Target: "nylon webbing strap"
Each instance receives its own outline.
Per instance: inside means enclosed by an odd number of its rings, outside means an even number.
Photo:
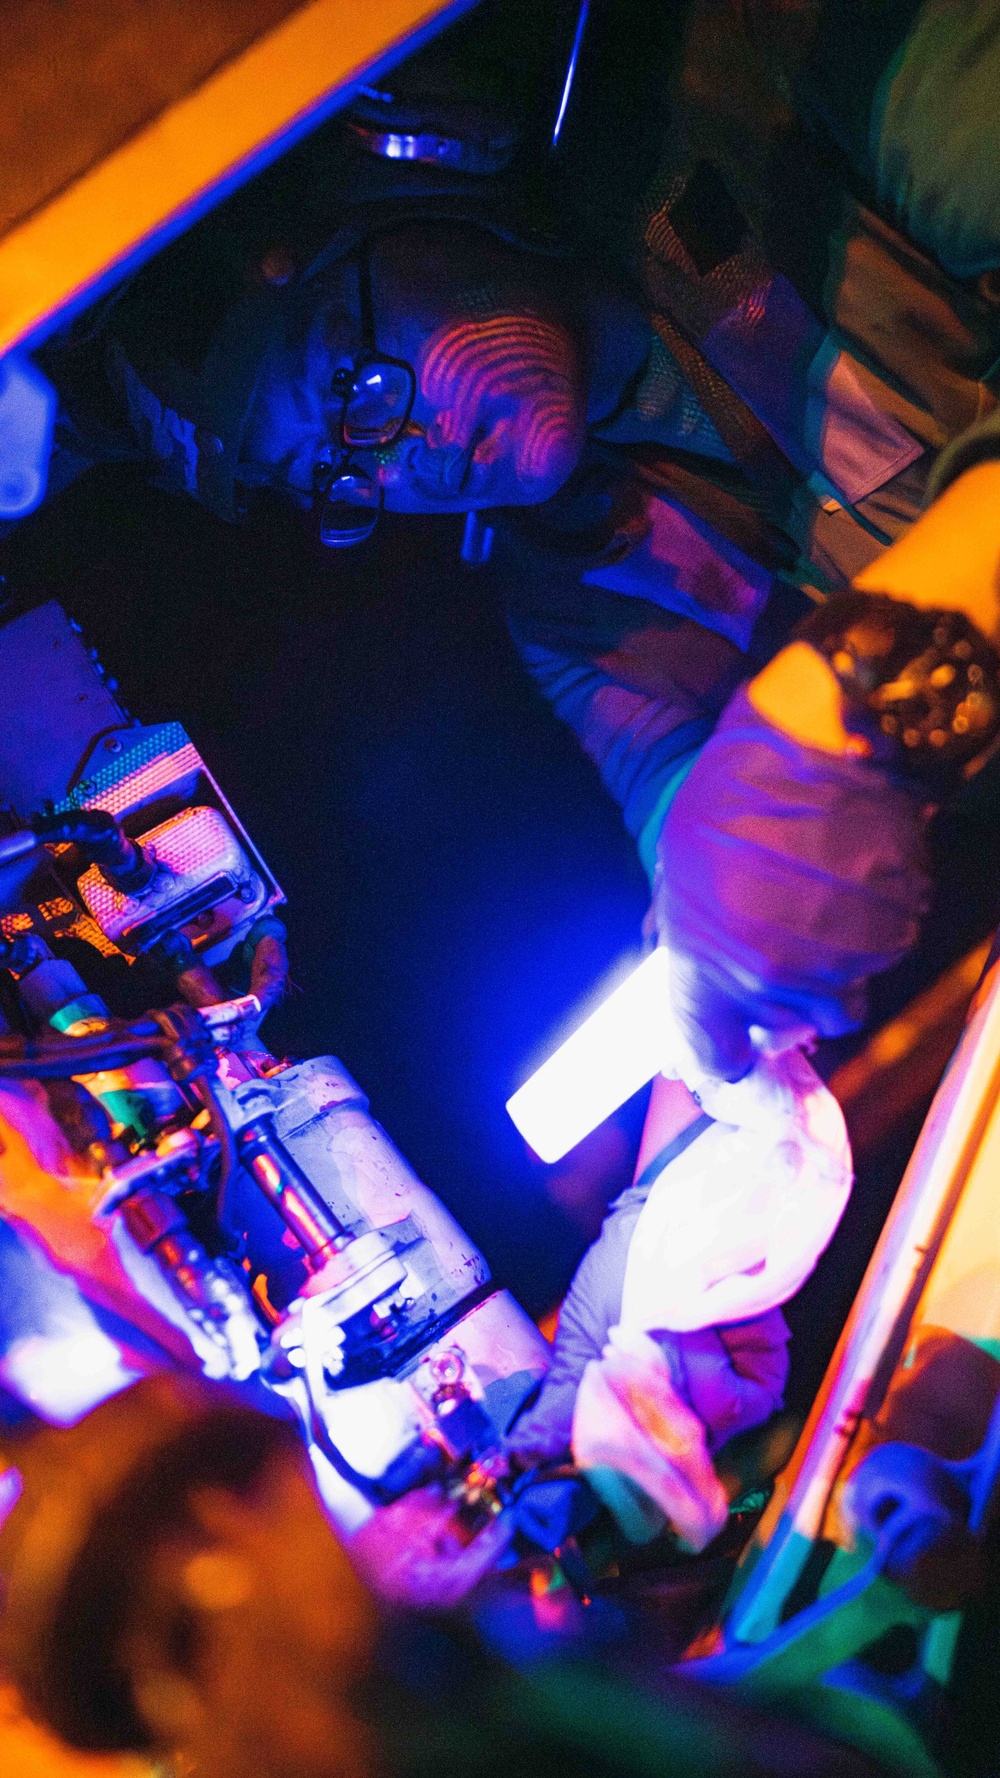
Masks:
[[[661,1149],[646,1166],[635,1183],[633,1189],[650,1188],[668,1165],[676,1159],[713,1124],[714,1120],[706,1112],[701,1112],[696,1119]]]

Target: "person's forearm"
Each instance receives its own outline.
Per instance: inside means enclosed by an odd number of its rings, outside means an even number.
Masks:
[[[714,722],[711,715],[692,714],[690,701],[656,698],[618,683],[602,667],[526,642],[514,632],[527,669],[562,721],[566,722],[601,773],[602,780],[622,810],[627,830],[638,839],[656,806],[663,787],[682,764],[706,741]]]
[[[634,1182],[640,1181],[648,1169],[678,1136],[701,1116],[700,1105],[682,1081],[658,1075],[653,1082],[634,1172]]]

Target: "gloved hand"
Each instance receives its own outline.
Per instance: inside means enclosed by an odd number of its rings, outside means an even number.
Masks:
[[[740,1079],[756,1059],[751,1026],[777,1034],[778,1046],[813,1033],[832,1037],[857,1027],[864,1018],[866,980],[894,965],[914,943],[930,896],[923,849],[924,810],[918,794],[868,759],[811,748],[769,723],[742,689],[734,695],[668,810],[658,844],[652,907],[658,936],[674,957],[674,1006],[679,1020],[702,1065],[722,1080]]]
[[[611,1207],[599,1237],[582,1259],[561,1308],[551,1367],[537,1401],[517,1422],[508,1436],[507,1447],[522,1465],[559,1461],[570,1454],[574,1408],[580,1382],[588,1361],[601,1359],[611,1330],[620,1320],[628,1247],[651,1185],[632,1185]],[[708,1446],[714,1450],[740,1431],[761,1423],[781,1406],[788,1365],[788,1327],[779,1308],[745,1322],[682,1333],[656,1332],[653,1336],[665,1356],[674,1389],[705,1426]]]

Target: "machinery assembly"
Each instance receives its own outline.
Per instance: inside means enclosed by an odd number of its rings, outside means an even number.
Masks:
[[[10,728],[20,730],[19,684],[35,709],[42,684],[54,747],[30,756],[21,748],[3,782],[8,834],[1,840],[5,984],[4,1078],[60,1082],[54,1114],[71,1116],[93,1218],[140,1294],[147,1293],[194,1366],[213,1378],[257,1382],[285,1402],[298,1420],[334,1523],[353,1531],[371,1509],[434,1477],[456,1482],[489,1459],[546,1368],[548,1347],[441,1203],[419,1182],[372,1116],[361,1088],[333,1056],[283,1063],[268,1052],[255,1030],[288,977],[280,890],[180,725],[131,725],[76,630],[58,607],[49,604],[0,630],[2,697]],[[60,1416],[17,1346],[7,1359],[6,1380],[33,1410]],[[128,1360],[109,1352],[107,1376],[95,1375],[92,1403],[129,1373]]]

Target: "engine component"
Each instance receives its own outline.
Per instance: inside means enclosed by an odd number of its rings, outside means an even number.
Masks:
[[[224,1259],[212,1260],[192,1233],[177,1202],[164,1191],[146,1187],[132,1193],[122,1202],[123,1223],[141,1251],[153,1255],[187,1311],[210,1338],[223,1348],[227,1358],[226,1373],[241,1381],[260,1367],[259,1327],[237,1273]]]
[[[265,1050],[254,1028],[288,980],[284,928],[273,914],[283,895],[180,725],[132,726],[62,611],[50,605],[0,628],[0,796],[11,804],[7,841],[0,830],[0,920],[11,1020],[30,1036],[0,1038],[0,1075],[24,1079],[71,1075],[104,1104],[120,1147],[105,1169],[92,1214],[110,1229],[129,1275],[152,1306],[188,1327],[193,1357],[209,1375],[266,1386],[297,1415],[331,1517],[353,1531],[373,1509],[433,1475],[458,1488],[496,1459],[504,1433],[546,1370],[548,1345],[510,1296],[492,1286],[486,1261],[377,1125],[356,1082],[333,1056],[285,1064]],[[130,1022],[114,988],[134,974],[145,983],[176,983],[188,1002]],[[35,687],[45,701],[44,722],[25,697]],[[88,701],[97,726],[84,733]]]
[[[115,690],[61,608],[53,601],[0,627],[0,806],[10,810],[7,837],[0,832],[0,859],[6,838],[13,838],[13,851],[0,886],[0,927],[8,938],[18,931],[34,931],[47,938],[80,937],[106,957],[143,951],[174,930],[183,930],[203,963],[213,968],[226,961],[284,896],[187,734],[178,722],[144,726],[131,720],[113,694]],[[38,829],[31,851],[15,830]]]
[[[166,932],[195,922],[212,927],[213,943],[218,943],[223,927],[243,930],[267,903],[267,891],[222,815],[216,810],[204,807],[186,810],[138,837],[137,848],[149,863],[148,875],[129,889],[127,881],[112,875],[96,862],[79,881],[79,893],[105,936],[132,954],[150,947]]]
[[[66,960],[54,957],[46,941],[32,934],[21,934],[0,947],[0,961],[17,972],[17,998],[35,1030],[48,1025],[56,1032],[79,1038],[109,1031],[112,1014],[101,997],[88,991],[76,968]],[[111,1121],[114,1134],[139,1139],[149,1136],[176,1117],[184,1108],[183,1099],[163,1064],[153,1059],[141,1059],[122,1067],[81,1073],[79,1079],[103,1105]]]
[[[238,1150],[241,1160],[267,1199],[276,1209],[304,1251],[310,1265],[323,1267],[345,1243],[345,1231],[338,1219],[330,1213],[298,1165],[276,1137],[272,1119],[265,1116],[242,1126],[239,1133]]]
[[[71,816],[43,816],[32,823],[36,837],[51,844],[76,844],[87,859],[96,866],[107,883],[124,894],[140,894],[148,888],[155,873],[155,860],[137,843],[127,839],[113,816],[102,810],[82,810]]]
[[[320,1467],[319,1481],[344,1529],[353,1529],[370,1501],[391,1500],[407,1488],[494,1450],[547,1367],[548,1347],[507,1292],[493,1289],[486,1262],[437,1198],[420,1182],[372,1116],[363,1092],[337,1058],[321,1056],[233,1086],[229,1099],[238,1149],[253,1153],[269,1172],[266,1191],[250,1189],[243,1169],[234,1176],[222,1223],[256,1267],[266,1259],[265,1299],[276,1320],[264,1369],[271,1385],[308,1417],[317,1448],[333,1471]],[[297,1258],[283,1238],[309,1205]],[[317,1197],[324,1211],[313,1226],[310,1216]]]

